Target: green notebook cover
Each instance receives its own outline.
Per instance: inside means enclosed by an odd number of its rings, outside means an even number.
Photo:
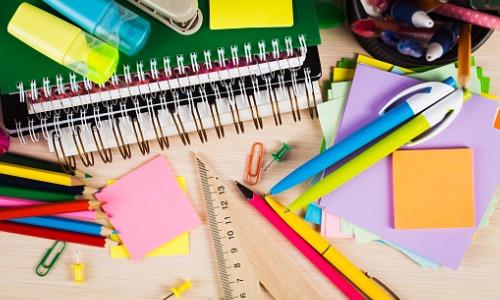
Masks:
[[[212,61],[218,60],[217,48],[225,48],[226,58],[230,57],[230,46],[234,45],[238,46],[238,56],[244,56],[244,43],[250,43],[254,54],[259,52],[257,43],[262,40],[266,42],[266,51],[272,51],[271,40],[278,39],[281,50],[286,49],[284,38],[288,36],[292,38],[294,49],[300,46],[298,36],[304,34],[308,46],[317,45],[321,43],[314,1],[308,0],[293,0],[294,16],[294,26],[285,28],[268,28],[221,30],[213,31],[209,29],[208,0],[199,0],[198,4],[203,16],[203,25],[194,35],[186,36],[178,34],[127,1],[122,0],[118,2],[148,20],[152,25],[150,38],[142,51],[136,55],[131,57],[121,53],[117,72],[119,75],[123,74],[123,64],[130,64],[131,72],[135,73],[137,61],[144,61],[145,71],[149,71],[149,59],[157,58],[159,66],[163,66],[163,57],[171,57],[172,67],[176,66],[176,57],[180,54],[184,56],[184,65],[190,65],[190,53],[197,52],[198,62],[203,62],[204,50],[211,50],[211,57]],[[19,5],[23,2],[28,2],[59,17],[64,18],[52,9],[41,0],[29,0],[21,1],[7,0],[0,5],[0,94],[5,94],[18,92],[16,82],[23,82],[24,90],[29,89],[31,79],[36,81],[38,88],[42,86],[42,78],[49,77],[52,86],[56,83],[55,76],[62,75],[64,83],[68,83],[70,70],[56,63],[20,41],[7,32],[7,25]],[[82,80],[82,76],[77,75],[77,81]],[[246,12],[234,12],[243,14]]]

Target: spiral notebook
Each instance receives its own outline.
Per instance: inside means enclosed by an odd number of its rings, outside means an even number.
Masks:
[[[317,80],[321,73],[315,45],[320,43],[314,2],[307,0],[293,0],[295,26],[287,28],[267,28],[236,30],[210,31],[208,24],[208,1],[200,0],[198,5],[205,18],[201,29],[191,37],[177,34],[127,2],[118,1],[152,23],[151,36],[144,50],[133,58],[122,54],[117,72],[107,84],[97,85],[74,74],[23,44],[7,33],[5,26],[19,4],[15,1],[7,1],[0,11],[0,38],[3,42],[0,48],[0,69],[10,72],[0,72],[0,90],[5,125],[10,135],[19,137],[22,143],[47,139],[51,150],[67,163],[70,156],[78,155],[86,165],[93,164],[93,151],[97,151],[105,162],[112,161],[110,148],[118,147],[123,158],[130,157],[129,145],[137,142],[143,155],[149,151],[148,140],[157,139],[162,148],[168,145],[168,135],[178,135],[186,145],[190,143],[189,132],[195,131],[202,141],[207,141],[206,129],[216,127],[217,137],[224,137],[224,125],[233,123],[236,130],[244,131],[242,121],[253,120],[257,127],[262,125],[261,118],[273,114],[277,125],[281,113],[291,111],[299,117],[298,110],[308,106],[313,113],[316,101],[322,101]],[[58,15],[41,0],[27,2]]]

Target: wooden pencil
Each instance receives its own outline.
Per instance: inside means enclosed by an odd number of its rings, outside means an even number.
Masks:
[[[15,219],[11,219],[12,222],[31,225],[68,231],[75,232],[98,236],[108,236],[117,232],[101,224],[85,221],[65,218],[50,216],[32,217]]]
[[[39,190],[54,191],[71,194],[92,194],[97,193],[98,189],[88,186],[67,186],[55,184],[34,180],[17,177],[0,174],[0,184],[21,187],[37,189]]]
[[[69,174],[61,173],[40,169],[24,166],[12,164],[4,162],[0,162],[0,173],[6,175],[29,179],[34,180],[56,184],[68,186],[82,186],[86,184],[79,179]]]
[[[72,218],[88,220],[101,220],[109,218],[106,213],[100,210],[86,210],[82,211],[72,212],[57,214],[57,216]],[[30,206],[40,204],[44,204],[44,202],[39,201],[35,200],[31,200],[1,196],[0,197],[0,207],[13,207]]]
[[[95,200],[77,200],[75,201],[70,201],[51,203],[39,204],[27,206],[17,207],[4,207],[0,209],[0,220],[6,220],[10,219],[38,216],[42,216],[65,213],[82,211],[93,210],[99,207],[106,202],[102,202]]]
[[[460,87],[465,88],[467,87],[470,81],[471,71],[471,66],[470,68],[471,60],[471,23],[461,23],[459,36],[458,47],[458,83]]]
[[[0,221],[0,231],[23,235],[54,240],[58,240],[66,242],[98,247],[109,247],[118,245],[118,243],[102,236],[96,236],[85,234],[61,230],[36,226],[6,221]]]
[[[20,198],[50,202],[56,202],[73,200],[80,199],[84,199],[84,196],[79,194],[72,194],[50,191],[40,190],[22,187],[12,186],[0,184],[0,196],[3,196]]]
[[[43,160],[9,152],[7,152],[0,156],[0,162],[4,162],[12,164],[30,167],[51,171],[62,173],[67,173],[63,167],[59,163]],[[92,176],[80,170],[75,170],[67,174],[69,174],[86,178],[92,178]]]

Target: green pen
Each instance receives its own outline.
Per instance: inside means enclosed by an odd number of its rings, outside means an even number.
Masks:
[[[341,186],[377,162],[407,143],[411,142],[432,127],[442,122],[441,130],[432,132],[425,138],[429,138],[437,134],[449,125],[458,114],[463,102],[471,97],[471,92],[458,89],[421,113],[358,155],[344,164],[307,190],[297,198],[288,206],[287,211],[293,211],[303,207]]]

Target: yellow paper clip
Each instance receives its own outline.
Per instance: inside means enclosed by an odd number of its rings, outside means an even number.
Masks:
[[[264,152],[264,148],[262,143],[257,142],[253,144],[251,152],[248,160],[246,172],[245,177],[245,181],[248,185],[253,186],[257,184],[259,180],[261,168],[262,157]]]
[[[65,249],[66,243],[61,241],[56,241],[53,245],[53,246],[49,248],[42,258],[40,262],[38,264],[35,271],[37,275],[42,277],[48,274],[51,269],[56,262],[63,251]],[[47,262],[52,253],[57,246],[61,247],[60,248],[55,254],[50,262]]]

